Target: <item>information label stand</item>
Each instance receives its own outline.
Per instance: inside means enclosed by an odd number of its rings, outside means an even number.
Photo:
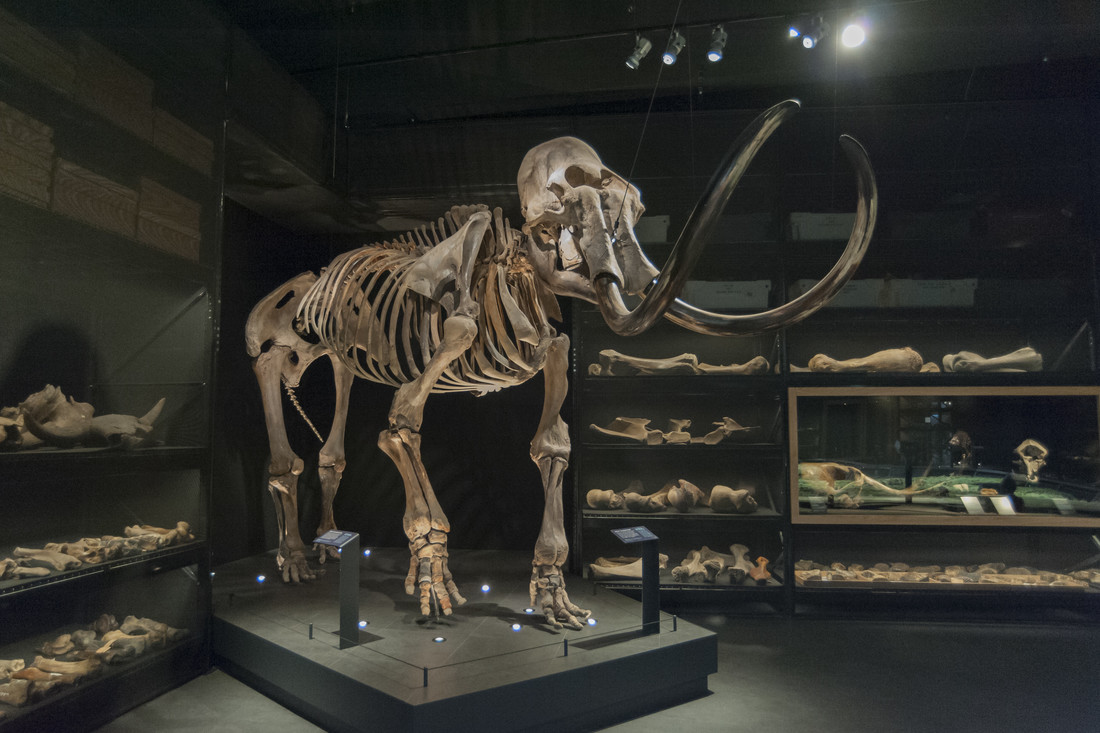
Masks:
[[[332,530],[314,540],[315,544],[332,546],[340,549],[339,613],[340,619],[339,634],[339,649],[345,649],[359,644],[359,601],[358,603],[360,545],[358,533]]]
[[[642,624],[643,634],[654,634],[660,632],[659,569],[658,537],[644,526],[611,530],[613,534],[625,544],[641,543],[642,572]]]

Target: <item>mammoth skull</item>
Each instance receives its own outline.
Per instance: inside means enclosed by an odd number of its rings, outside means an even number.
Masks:
[[[696,308],[678,297],[700,257],[730,196],[757,152],[784,119],[801,107],[796,100],[785,101],[760,114],[739,136],[707,186],[661,270],[646,257],[632,229],[644,210],[638,189],[605,166],[590,146],[574,137],[560,137],[532,148],[521,162],[517,183],[525,223],[522,229],[533,239],[530,255],[533,265],[556,293],[595,302],[610,327],[621,336],[642,333],[663,316],[691,330],[714,335],[745,335],[790,325],[810,315],[832,298],[854,273],[870,242],[877,210],[877,195],[874,176],[863,147],[850,136],[841,136],[841,145],[856,169],[859,198],[855,225],[841,258],[820,282],[795,300],[755,316],[718,314]],[[640,303],[631,308],[626,305],[623,295],[640,296]]]

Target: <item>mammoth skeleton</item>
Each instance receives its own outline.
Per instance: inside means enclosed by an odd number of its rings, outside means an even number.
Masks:
[[[431,393],[460,391],[482,394],[524,382],[542,371],[545,381],[545,405],[529,451],[541,474],[545,500],[543,522],[535,547],[530,585],[531,603],[552,626],[578,628],[588,613],[570,601],[562,575],[568,552],[562,505],[562,481],[570,453],[568,430],[559,413],[567,393],[568,338],[550,324],[560,318],[556,296],[574,297],[596,304],[611,328],[622,336],[642,333],[663,316],[688,329],[711,335],[744,335],[794,324],[824,305],[854,273],[870,241],[878,202],[873,173],[862,145],[846,135],[840,141],[857,173],[858,203],[855,228],[839,261],[815,287],[783,306],[755,315],[722,315],[698,309],[678,298],[723,208],[760,146],[800,104],[790,99],[765,111],[738,137],[689,218],[663,269],[646,259],[632,229],[644,210],[638,189],[604,165],[591,147],[576,138],[559,138],[532,148],[521,161],[517,181],[524,222],[519,232],[484,207],[455,207],[434,227],[341,254],[318,275],[306,272],[287,282],[255,305],[246,325],[246,343],[261,390],[270,447],[269,490],[274,500],[280,536],[277,562],[285,582],[314,579],[298,529],[297,482],[304,463],[290,447],[283,418],[281,384],[293,389],[310,363],[325,355],[332,361],[337,399],[333,423],[318,456],[323,509],[318,535],[335,528],[331,507],[345,466],[344,433],[350,386],[356,377],[397,388],[378,444],[398,467],[407,497],[403,524],[411,555],[405,591],[418,596],[422,614],[447,613],[464,601],[450,571],[447,546],[449,522],[436,497],[420,455],[420,431],[425,401]],[[331,548],[320,548],[322,563]]]

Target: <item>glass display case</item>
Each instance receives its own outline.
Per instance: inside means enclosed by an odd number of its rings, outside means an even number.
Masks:
[[[854,388],[791,388],[789,400],[791,427],[791,510],[794,523],[894,523],[1100,527],[1100,465],[1097,454],[1099,388],[1091,387],[958,387]]]
[[[1033,611],[1064,619],[1097,612],[1100,588],[1100,490],[1097,448],[1100,387],[800,387],[789,390],[791,516],[794,552],[792,571],[797,609],[828,603],[866,604],[871,600],[916,610],[922,603],[936,601],[938,614],[974,607],[1012,619]]]
[[[722,339],[697,335],[663,322],[639,338],[615,337],[594,308],[578,305],[574,310],[574,361],[573,472],[578,516],[572,554],[586,577],[626,592],[641,589],[641,565],[635,548],[621,543],[612,530],[643,525],[659,537],[660,579],[665,607],[714,605],[728,608],[759,604],[775,609],[783,607],[786,500],[785,495],[785,418],[780,380],[772,369],[779,356],[779,340],[773,335],[742,339]],[[769,290],[756,283],[722,283],[723,290],[767,298]]]
[[[210,436],[221,184],[219,180],[221,62],[198,64],[194,48],[216,60],[225,47],[224,32],[182,6],[152,20],[133,9],[4,1],[0,7],[5,39],[0,55],[0,249],[5,328],[0,336],[0,502],[0,726],[5,730],[89,730],[208,668]]]

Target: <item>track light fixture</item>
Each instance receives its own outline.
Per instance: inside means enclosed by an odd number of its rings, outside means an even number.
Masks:
[[[634,50],[626,60],[626,66],[631,69],[637,69],[642,59],[648,54],[652,47],[651,41],[639,35],[636,38],[636,42]]]
[[[666,49],[662,58],[664,64],[669,65],[675,64],[679,53],[681,52],[686,44],[686,40],[680,32],[674,29],[671,35]]]
[[[719,62],[723,57],[723,53],[727,40],[728,36],[722,25],[720,24],[715,26],[712,32],[711,42],[707,55],[707,59],[711,62]]]
[[[816,16],[809,20],[805,30],[801,34],[801,42],[803,47],[807,49],[813,49],[827,35],[829,28],[821,16]]]

